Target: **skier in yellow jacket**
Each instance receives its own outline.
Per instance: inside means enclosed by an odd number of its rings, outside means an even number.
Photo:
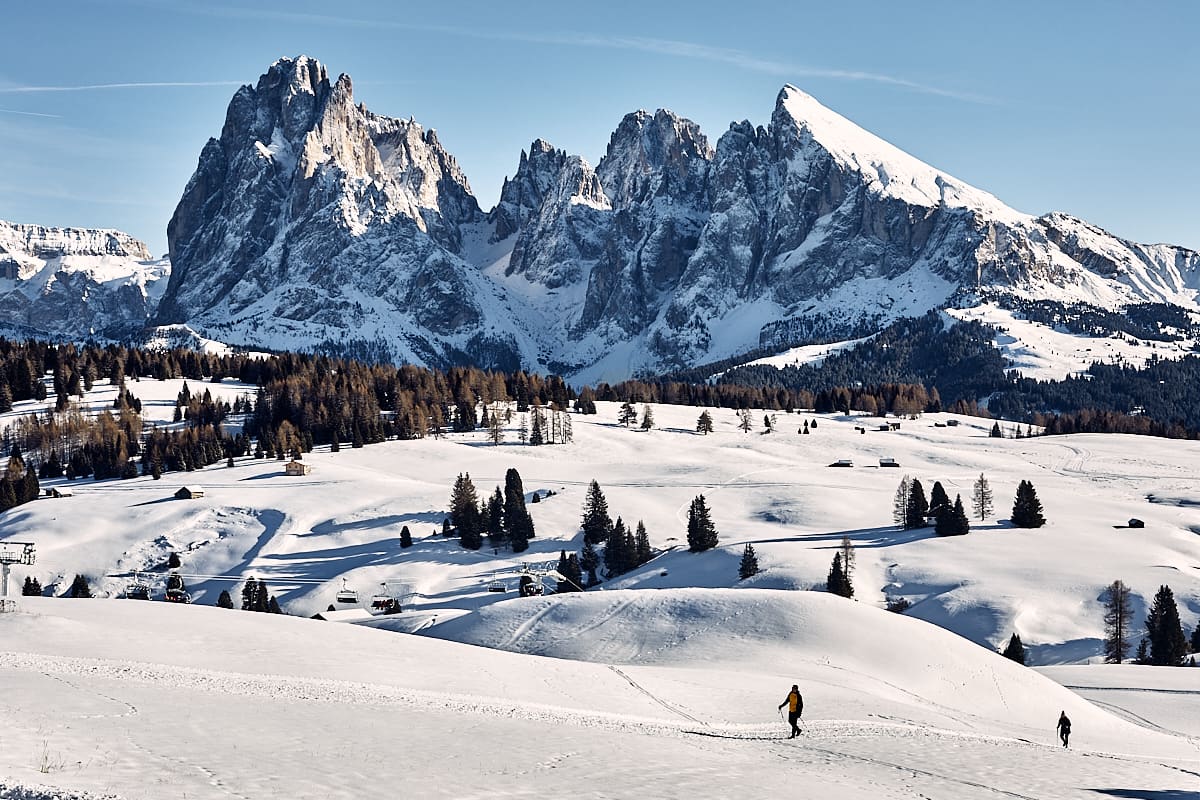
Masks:
[[[793,738],[797,736],[801,733],[798,723],[803,711],[803,699],[798,689],[798,685],[793,685],[784,702],[780,704],[778,708],[782,710],[784,706],[788,706],[788,721],[791,726],[791,735],[787,738]]]

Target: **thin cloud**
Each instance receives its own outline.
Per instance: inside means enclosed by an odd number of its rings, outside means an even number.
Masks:
[[[55,92],[80,92],[102,90],[140,89],[153,88],[241,86],[244,81],[165,81],[163,82],[132,82],[93,84],[66,86],[24,86],[0,87],[0,94],[48,93]],[[33,113],[31,112],[13,112],[17,113]]]
[[[441,34],[472,39],[633,51],[724,64],[748,71],[770,74],[786,78],[810,78],[873,83],[972,103],[995,104],[995,99],[981,95],[927,84],[892,75],[865,71],[816,67],[757,57],[744,51],[683,41],[642,37],[600,36],[574,32],[535,34],[383,20],[374,20],[297,12],[286,12],[194,4],[175,6],[180,10],[197,14],[230,18],[284,21],[296,23],[359,28],[379,28]]]
[[[32,112],[10,109],[0,108],[0,113],[4,113],[17,115],[30,116],[44,118],[48,118],[63,119],[61,115],[36,112]]]

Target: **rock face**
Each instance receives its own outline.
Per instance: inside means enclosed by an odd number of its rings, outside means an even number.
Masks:
[[[500,305],[489,299],[490,287],[460,256],[462,229],[484,218],[459,167],[430,131],[413,122],[379,116],[354,103],[350,77],[343,75],[331,84],[324,66],[307,57],[278,60],[254,87],[242,86],[230,103],[220,138],[208,141],[167,230],[174,272],[156,317],[161,324],[185,322],[215,338],[279,347],[330,345],[349,339],[386,342],[395,358],[442,364],[465,360],[514,364],[520,357],[510,336],[493,335],[490,315]]]
[[[10,335],[63,339],[84,339],[93,335],[120,338],[140,332],[165,286],[169,262],[153,260],[145,244],[120,231],[23,225],[0,221],[0,328]]]
[[[441,365],[458,362],[551,369],[589,381],[692,365],[754,349],[867,332],[874,326],[951,302],[968,303],[977,295],[1009,294],[1114,306],[1148,299],[1194,307],[1200,286],[1200,256],[1179,247],[1135,245],[1062,213],[1033,218],[881,141],[792,86],[782,89],[767,127],[735,122],[713,148],[695,124],[668,111],[634,112],[620,121],[597,168],[539,139],[524,152],[496,207],[485,218],[453,158],[418,123],[380,116],[354,104],[348,76],[332,82],[318,61],[284,58],[233,97],[220,138],[208,141],[168,229],[174,271],[156,318],[163,323],[187,323],[210,337],[243,344],[282,347],[332,346],[348,337],[384,343],[395,358]]]

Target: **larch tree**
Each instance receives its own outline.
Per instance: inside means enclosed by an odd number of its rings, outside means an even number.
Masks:
[[[893,505],[893,520],[895,524],[903,528],[907,526],[908,512],[908,504],[911,493],[911,483],[912,479],[908,475],[904,475],[895,493]]]
[[[981,521],[986,520],[987,516],[991,514],[993,509],[993,493],[985,476],[982,472],[972,486],[972,500],[974,515],[978,517]]]
[[[714,429],[712,417],[708,410],[703,410],[697,419],[696,432],[705,435],[712,433]]]
[[[640,427],[641,430],[646,431],[653,429],[655,425],[653,410],[649,404],[644,404]]]
[[[1117,580],[1108,586],[1104,596],[1105,612],[1104,617],[1105,633],[1104,646],[1105,662],[1119,664],[1124,660],[1129,647],[1129,639],[1133,610],[1130,590],[1122,581]]]
[[[626,401],[621,405],[618,415],[618,419],[619,423],[627,427],[637,421],[637,413],[631,402]]]

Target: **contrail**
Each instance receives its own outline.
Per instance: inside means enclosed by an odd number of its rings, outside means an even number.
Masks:
[[[243,85],[244,81],[193,81],[187,82],[181,81],[173,82],[133,82],[93,84],[66,86],[28,86],[0,87],[0,94],[44,93],[53,92],[80,92],[84,91],[181,87],[205,87],[238,86]]]
[[[4,113],[45,118],[54,118],[59,119],[63,118],[61,115],[17,110],[0,108],[0,113]]]

